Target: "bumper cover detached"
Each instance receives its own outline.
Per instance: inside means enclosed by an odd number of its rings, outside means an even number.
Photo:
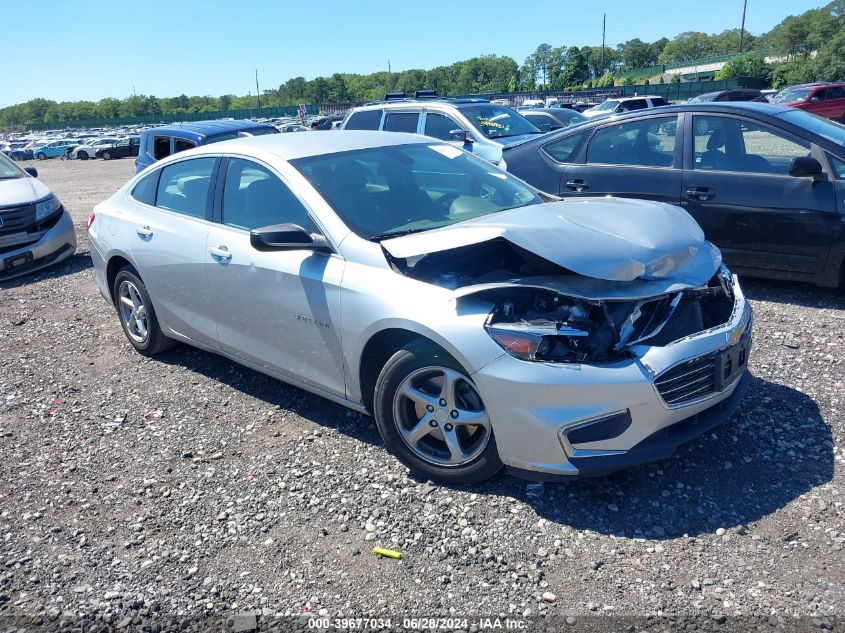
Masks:
[[[729,397],[702,411],[662,429],[651,435],[630,449],[616,453],[609,452],[598,455],[591,455],[587,452],[577,450],[567,458],[569,462],[578,472],[565,475],[508,467],[509,472],[521,478],[539,481],[553,481],[570,480],[574,477],[591,477],[602,476],[637,465],[667,459],[673,455],[679,447],[726,421],[735,412],[746,392],[750,379],[750,374],[746,369],[739,378]]]

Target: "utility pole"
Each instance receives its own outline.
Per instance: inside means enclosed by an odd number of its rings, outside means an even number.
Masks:
[[[744,33],[744,28],[746,15],[747,1],[748,0],[744,0],[744,4],[743,8],[741,28],[740,35],[739,49],[739,53],[742,53],[743,49]]]
[[[603,19],[602,42],[600,62],[600,71],[599,76],[603,76],[604,72],[604,53],[605,45],[606,23],[606,14],[603,14]]]
[[[389,58],[388,61],[388,73],[391,74],[391,64]]]
[[[255,73],[256,89],[258,107],[260,110],[261,106],[260,99],[260,94],[257,69],[255,69]]]

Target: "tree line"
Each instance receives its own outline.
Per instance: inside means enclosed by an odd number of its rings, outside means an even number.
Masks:
[[[635,82],[628,74],[635,70],[642,81],[653,68],[655,75],[662,75],[662,65],[739,52],[741,38],[743,51],[752,51],[733,60],[717,75],[717,79],[747,76],[764,78],[775,87],[811,81],[845,79],[845,0],[835,0],[823,7],[786,18],[769,32],[758,36],[732,28],[716,34],[690,31],[649,43],[635,38],[614,46],[553,46],[544,42],[520,64],[509,56],[485,55],[428,70],[414,69],[397,72],[380,71],[368,74],[337,73],[308,80],[303,77],[291,78],[277,88],[264,90],[260,98],[261,107],[291,105],[301,103],[339,103],[368,101],[381,98],[387,92],[411,92],[422,87],[436,89],[440,95],[453,95],[573,89]],[[106,98],[96,101],[58,102],[40,98],[0,109],[0,128],[28,127],[89,119],[108,119],[245,109],[258,107],[257,95],[188,96],[183,94],[175,97],[133,95],[122,99]]]

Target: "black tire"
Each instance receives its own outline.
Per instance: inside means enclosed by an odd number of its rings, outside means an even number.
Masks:
[[[37,159],[40,160],[44,160],[46,159],[46,155],[42,152],[39,152],[36,156]]]
[[[158,322],[152,302],[145,286],[135,270],[130,266],[124,266],[117,274],[113,283],[112,292],[115,306],[125,335],[136,351],[145,356],[153,356],[173,347],[177,343],[164,335]],[[133,334],[124,319],[121,309],[121,293],[124,282],[132,285],[142,299],[145,310],[146,321],[145,325],[146,335],[140,341],[137,332]]]
[[[391,357],[382,369],[376,384],[373,406],[377,427],[389,451],[415,474],[423,478],[446,484],[475,484],[490,478],[501,470],[503,465],[499,457],[491,425],[483,450],[470,461],[454,466],[437,465],[420,457],[406,442],[401,435],[395,413],[394,401],[397,391],[406,379],[419,370],[430,367],[448,368],[459,373],[468,384],[475,388],[467,373],[455,359],[433,343],[425,340],[418,340],[410,343]]]
[[[77,158],[80,160],[88,160],[89,156],[86,151],[81,151],[77,153]]]
[[[111,159],[111,155],[109,151],[103,151],[101,155],[103,160],[109,160]]]

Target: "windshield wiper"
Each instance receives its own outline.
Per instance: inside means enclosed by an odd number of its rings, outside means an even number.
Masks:
[[[425,228],[412,228],[391,232],[387,232],[374,235],[370,238],[370,241],[378,242],[382,240],[406,235],[430,230],[437,227],[429,227]]]

